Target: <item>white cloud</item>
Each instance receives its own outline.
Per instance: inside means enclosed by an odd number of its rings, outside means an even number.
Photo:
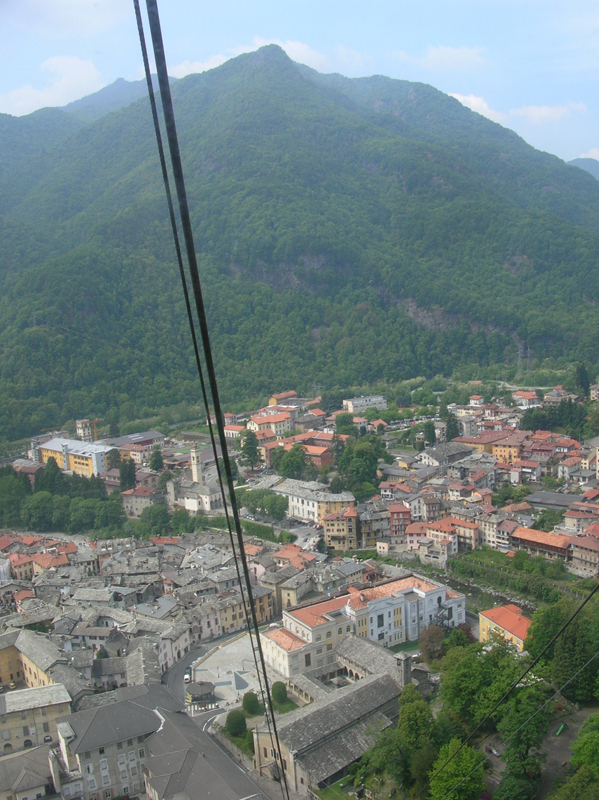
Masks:
[[[599,161],[599,148],[591,148],[588,152],[584,153],[579,156],[581,158],[591,158]]]
[[[50,106],[61,106],[99,90],[105,85],[100,73],[91,61],[69,56],[55,56],[40,64],[40,68],[56,77],[53,83],[43,89],[36,89],[30,85],[24,85],[5,94],[0,94],[0,112],[18,116],[30,113],[39,108]]]
[[[504,113],[490,108],[487,102],[482,98],[472,94],[467,96],[455,93],[449,94],[465,106],[495,122],[505,123],[509,116]]]
[[[413,57],[403,51],[399,51],[394,54],[400,61],[431,70],[468,70],[482,66],[485,62],[483,55],[484,49],[480,47],[469,48],[464,46],[460,47],[441,46],[435,47],[429,45],[424,55],[420,57]]]
[[[187,60],[176,66],[169,66],[168,73],[171,77],[182,78],[187,75],[200,73],[217,67],[221,65],[230,58],[221,54],[217,54],[210,57],[204,61],[191,61]]]
[[[510,110],[510,115],[524,117],[528,123],[537,125],[549,122],[554,122],[570,116],[572,112],[580,111],[584,112],[588,109],[584,103],[570,103],[559,106],[526,106],[519,108]]]

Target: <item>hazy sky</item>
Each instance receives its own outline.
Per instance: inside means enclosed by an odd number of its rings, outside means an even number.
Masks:
[[[158,0],[170,73],[177,77],[215,67],[234,56],[270,42],[279,43],[292,58],[324,72],[338,72],[352,77],[376,74],[429,83],[490,118],[513,129],[531,144],[568,160],[585,154],[599,159],[599,3],[582,0],[326,0],[218,0]],[[93,92],[121,76],[129,80],[142,78],[141,60],[131,0],[0,0],[0,112],[22,115],[44,106],[61,105]]]

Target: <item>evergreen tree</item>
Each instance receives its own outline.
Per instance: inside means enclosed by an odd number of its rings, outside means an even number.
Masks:
[[[134,488],[136,485],[136,471],[134,462],[130,459],[123,459],[119,467],[119,483],[121,492]]]
[[[428,444],[433,445],[436,443],[436,432],[434,422],[430,420],[428,420],[424,423],[423,430],[425,436],[425,440]]]
[[[106,458],[106,465],[108,470],[115,469],[120,467],[121,459],[120,453],[118,449],[114,448],[107,453]]]
[[[586,365],[582,362],[577,364],[576,370],[576,374],[575,378],[577,387],[581,388],[585,397],[588,397],[591,383],[588,371]]]
[[[297,479],[301,478],[306,468],[306,454],[302,444],[295,444],[290,450],[286,452],[281,461],[280,466],[280,473],[283,477]]]
[[[456,438],[460,436],[459,425],[458,421],[453,413],[448,413],[446,423],[446,441],[449,442]]]
[[[164,467],[164,463],[160,446],[154,445],[152,451],[149,465],[151,469],[155,471],[161,471]]]
[[[248,430],[245,435],[243,444],[241,448],[245,463],[253,470],[261,461],[258,451],[258,441],[254,431]]]

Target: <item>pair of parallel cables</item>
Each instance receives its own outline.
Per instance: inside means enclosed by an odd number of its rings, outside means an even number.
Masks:
[[[134,4],[148,90],[169,214],[203,399],[207,414],[210,436],[230,539],[234,557],[261,694],[265,702],[267,727],[273,750],[277,756],[281,790],[284,800],[289,800],[289,789],[273,708],[271,694],[251,585],[249,570],[244,549],[242,530],[235,496],[234,483],[228,451],[203,298],[183,173],[158,10],[156,0],[146,0],[146,4],[160,91],[167,140],[169,149],[190,278],[200,332],[200,336],[222,457],[222,467],[219,460],[216,440],[190,297],[175,213],[146,45],[139,0],[133,0]],[[443,771],[519,685],[599,589],[599,583],[578,607],[542,651],[524,671],[460,747],[432,776],[416,797],[420,797],[436,777]],[[558,693],[535,711],[512,736],[528,724]],[[443,798],[450,798],[453,793],[479,766],[459,781]],[[558,691],[561,691],[597,657],[598,652]],[[225,481],[229,494],[230,512],[225,489]]]
[[[178,226],[170,186],[170,182],[150,68],[139,0],[133,0],[159,157],[177,258],[194,352],[217,470],[218,480],[234,558],[260,690],[265,706],[265,716],[272,750],[276,755],[275,759],[283,800],[289,800],[289,790],[283,756],[274,715],[271,693],[259,629],[235,492],[234,482],[224,429],[224,421],[218,390],[195,248],[168,75],[157,0],[145,0],[159,86],[164,123],[177,199],[189,274],[208,381],[207,387],[184,264]],[[210,412],[211,404],[213,409],[222,458],[222,465],[219,459],[214,426]],[[208,387],[213,402],[209,403]]]

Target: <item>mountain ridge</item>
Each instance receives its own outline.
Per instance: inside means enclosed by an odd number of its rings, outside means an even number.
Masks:
[[[383,79],[344,79],[319,74],[293,63],[277,46],[268,46],[207,72],[178,80],[171,87],[222,395],[226,403],[239,405],[265,396],[275,384],[350,386],[451,371],[459,365],[515,364],[519,347],[529,346],[534,358],[597,360],[595,306],[598,301],[599,187],[591,176],[535,149],[432,87]],[[144,97],[81,127],[0,179],[0,231],[9,233],[0,266],[0,430],[13,437],[77,417],[110,413],[125,420],[199,396],[168,225],[148,101]]]

